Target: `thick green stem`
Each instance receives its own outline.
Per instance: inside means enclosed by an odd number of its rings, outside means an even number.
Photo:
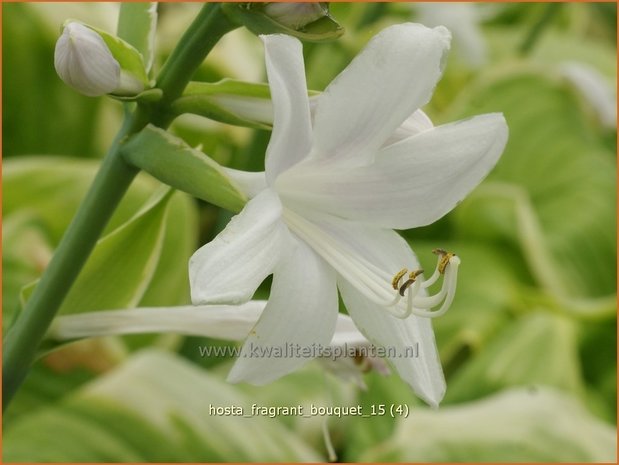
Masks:
[[[26,376],[30,367],[36,356],[38,347],[48,328],[108,222],[139,170],[124,161],[120,154],[120,148],[124,140],[150,123],[166,128],[171,122],[169,104],[179,96],[197,68],[220,38],[235,27],[221,11],[220,5],[212,3],[204,6],[171,55],[157,79],[157,85],[163,92],[163,100],[153,107],[140,107],[126,118],[125,122],[103,162],[91,187],[59,245],[50,263],[21,314],[6,336],[3,347],[3,409],[7,406]]]
[[[83,201],[78,212],[66,232],[54,256],[22,313],[5,338],[3,349],[3,406],[6,406],[25,377],[31,364],[35,357],[39,343],[46,332],[57,311],[88,257],[113,212],[138,171],[124,162],[115,144],[104,161],[86,197]]]
[[[225,34],[236,27],[221,10],[221,4],[207,4],[181,39],[177,47],[168,58],[157,79],[157,87],[163,90],[164,95],[153,115],[152,123],[161,127],[168,125],[175,115],[169,111],[170,104],[180,96],[194,73],[200,65],[205,57],[204,50],[210,50],[219,40]]]

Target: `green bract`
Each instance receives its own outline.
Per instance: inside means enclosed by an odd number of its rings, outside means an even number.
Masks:
[[[154,56],[154,45],[157,20],[157,2],[136,2],[134,3],[121,3],[119,17],[117,32],[118,37],[130,44],[141,54],[146,72],[151,72]]]
[[[239,211],[246,202],[246,197],[232,179],[228,177],[220,165],[198,150],[191,148],[181,140],[162,130],[153,126],[148,126],[129,140],[122,149],[125,158],[134,165],[142,169],[161,181],[196,197],[233,211]]]

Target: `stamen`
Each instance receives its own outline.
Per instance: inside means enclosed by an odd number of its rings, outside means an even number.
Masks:
[[[443,249],[438,248],[433,250],[433,253],[439,255],[439,262],[437,266],[437,270],[438,270],[440,274],[444,274],[445,270],[451,259],[455,254],[448,252]]]
[[[406,277],[407,269],[403,269],[393,275],[338,240],[328,231],[284,207],[284,217],[291,230],[307,243],[332,266],[346,278],[366,298],[380,308],[397,318],[405,318],[412,314],[418,316],[432,318],[440,316],[447,311],[453,300],[457,281],[457,271],[460,261],[456,255],[439,248],[432,251],[439,256],[435,270],[431,277],[425,280],[419,276],[423,271],[413,271]],[[439,293],[430,296],[420,295],[420,289],[427,289],[435,283],[443,275],[443,283]],[[406,303],[400,302],[404,296],[408,297]],[[432,309],[440,305],[438,311]]]
[[[455,254],[438,249],[434,252],[440,255],[436,270],[431,279],[436,280],[438,276],[444,275],[443,285],[441,289],[437,294],[428,297],[422,296],[417,296],[419,289],[429,287],[425,284],[429,281],[422,282],[418,277],[423,271],[419,270],[414,271],[409,274],[408,280],[401,285],[392,306],[396,306],[408,290],[406,309],[403,311],[389,308],[389,305],[386,309],[390,314],[403,319],[411,315],[429,318],[435,318],[444,314],[448,309],[453,301],[455,295],[457,280],[457,271],[461,260]],[[401,272],[394,277],[394,282],[399,283],[403,276]],[[430,310],[442,303],[438,310]]]
[[[403,297],[405,292],[408,287],[415,283],[417,276],[418,276],[423,273],[423,270],[418,270],[410,272],[408,280],[399,288],[399,295]]]

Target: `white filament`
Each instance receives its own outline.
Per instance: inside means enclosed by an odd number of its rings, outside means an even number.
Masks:
[[[422,276],[417,276],[414,283],[406,289],[406,305],[401,305],[402,297],[397,289],[394,296],[391,282],[392,275],[367,260],[361,255],[344,248],[318,226],[289,209],[284,209],[284,217],[290,229],[309,245],[352,284],[360,293],[392,315],[399,318],[406,318],[411,315],[433,318],[443,315],[448,309],[452,302],[455,295],[457,280],[457,272],[461,261],[456,255],[450,258],[445,270],[443,284],[440,291],[436,294],[428,297],[419,295],[419,290],[427,288],[436,283],[441,275],[438,267],[444,255],[440,255],[434,273],[428,280],[423,280]],[[442,305],[437,311],[430,310],[438,305]]]

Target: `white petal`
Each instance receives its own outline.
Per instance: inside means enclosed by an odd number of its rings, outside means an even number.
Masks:
[[[287,250],[289,232],[281,220],[281,205],[277,196],[272,190],[265,190],[247,204],[240,214],[234,217],[226,227],[216,238],[199,249],[191,258],[189,264],[189,273],[192,303],[197,304],[212,304],[219,303],[230,304],[243,303],[250,299],[258,286],[273,270],[278,262],[281,254]]]
[[[261,37],[265,46],[265,55],[268,79],[273,103],[274,123],[265,161],[267,182],[271,185],[278,175],[304,158],[309,152],[311,141],[311,126],[310,111],[303,59],[301,42],[295,38],[285,35],[268,35]]]
[[[48,339],[65,340],[94,337],[134,334],[161,333],[171,333],[195,336],[202,336],[226,340],[239,341],[245,339],[260,317],[267,303],[263,300],[252,300],[240,305],[208,305],[165,307],[144,307],[128,309],[107,310],[60,316],[56,318],[47,334]],[[369,342],[357,328],[349,315],[338,314],[335,332],[330,344],[331,347],[359,347],[368,346]]]
[[[215,104],[220,106],[229,112],[241,118],[248,120],[270,125],[273,123],[273,107],[272,102],[268,99],[254,97],[220,94],[222,95],[213,95],[209,97]]]
[[[496,163],[506,144],[508,131],[502,114],[486,114],[462,121],[437,127],[389,146],[382,150],[375,163],[369,166],[352,169],[336,169],[326,170],[324,164],[303,163],[279,178],[276,187],[286,205],[293,205],[298,209],[305,208],[388,228],[404,229],[427,225],[437,220],[447,213],[475,187],[479,184]]]
[[[348,280],[370,299],[381,302],[393,302],[394,294],[391,282],[395,273],[404,268],[412,270],[420,267],[406,242],[394,230],[382,229],[356,222],[317,214],[314,218],[304,218],[285,208],[283,217],[291,231],[304,240],[343,277]],[[384,261],[384,255],[399,256],[400,260]],[[402,312],[406,306],[402,300]]]
[[[355,324],[371,342],[388,350],[395,350],[396,354],[406,354],[406,347],[414,347],[418,343],[419,357],[389,357],[401,377],[415,390],[416,394],[431,405],[437,405],[444,395],[445,384],[435,342],[430,319],[412,316],[405,319],[394,318],[385,309],[373,303],[361,294],[357,278],[349,273],[347,268],[336,268],[339,274],[338,286],[347,309]],[[422,268],[407,242],[393,231],[371,227],[344,221],[322,221],[321,226],[326,233],[335,240],[339,241],[341,249],[347,248],[383,270],[391,270],[393,274],[405,267],[412,270]],[[390,287],[390,282],[383,282],[386,287]]]
[[[421,110],[417,110],[403,122],[387,140],[383,146],[387,146],[405,139],[414,135],[416,135],[433,128],[434,126],[429,117]]]
[[[334,158],[358,165],[370,163],[377,150],[411,113],[428,102],[442,71],[444,54],[449,49],[450,33],[443,27],[430,29],[418,24],[407,23],[390,27],[377,34],[351,63],[327,88],[319,97],[314,120],[314,145],[312,154],[319,158]]]
[[[307,355],[314,356],[319,355],[313,347],[326,347],[333,337],[338,314],[338,302],[334,270],[303,242],[296,240],[296,245],[282,261],[275,271],[270,297],[264,312],[257,324],[250,333],[244,345],[240,356],[227,378],[231,382],[245,381],[255,384],[265,384],[293,371],[311,360]],[[285,356],[277,356],[275,350],[289,351]],[[303,356],[303,350],[310,353]],[[297,347],[301,352],[294,352]]]
[[[267,188],[265,172],[249,172],[226,167],[221,167],[224,171],[241,189],[247,196],[247,197],[251,199],[255,197],[261,192]]]
[[[65,27],[61,36],[56,43],[54,62],[56,71],[64,82],[86,96],[98,96],[113,92],[120,84],[120,66],[99,34],[93,30],[77,22],[70,22]]]
[[[255,324],[266,305],[266,301],[250,301],[238,306],[219,305],[212,306],[146,307],[140,308],[102,311],[60,316],[55,319],[48,333],[49,338],[61,340],[117,335],[155,333],[172,333],[197,336],[203,336],[227,340],[243,340]]]
[[[366,346],[370,343],[357,328],[350,316],[343,314],[339,314],[337,322],[336,329],[331,342],[331,347],[343,347],[347,346],[352,347]]]
[[[362,296],[352,285],[345,280],[338,280],[338,284],[342,297],[350,315],[368,339],[377,345],[385,348],[387,354],[393,351],[393,357],[388,357],[402,379],[410,385],[418,396],[430,405],[436,407],[442,399],[446,390],[445,382],[435,342],[430,319],[411,316],[403,320],[394,317]]]

